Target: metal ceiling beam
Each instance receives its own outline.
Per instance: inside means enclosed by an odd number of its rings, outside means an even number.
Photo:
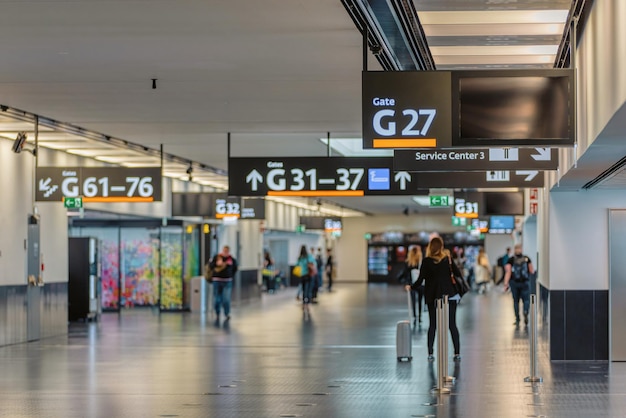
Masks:
[[[358,30],[363,34],[367,30],[368,45],[383,68],[388,71],[435,70],[435,63],[427,43],[426,37],[413,4],[412,0],[341,0]]]
[[[32,123],[34,128],[37,123],[37,127],[42,126],[50,128],[56,131],[63,132],[102,143],[118,147],[121,149],[128,149],[145,155],[160,158],[162,156],[166,161],[189,165],[222,176],[228,176],[227,171],[217,168],[172,154],[168,153],[161,154],[161,150],[152,148],[125,140],[106,135],[77,126],[18,109],[3,105],[0,105],[0,115],[5,115],[20,121]]]
[[[577,44],[581,37],[590,12],[594,2],[594,0],[572,0],[572,2],[568,16],[564,26],[564,32],[555,59],[554,68],[570,68],[570,60],[571,44]],[[572,27],[576,27],[576,39],[572,41],[571,37]],[[575,25],[571,24],[576,21]]]

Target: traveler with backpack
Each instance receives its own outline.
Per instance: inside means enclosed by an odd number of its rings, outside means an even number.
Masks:
[[[498,285],[503,282],[505,273],[505,266],[508,262],[508,261],[511,256],[511,251],[510,247],[506,247],[506,253],[502,256],[497,259],[498,274],[496,274],[496,283],[494,284]]]
[[[528,316],[530,301],[530,279],[534,272],[534,268],[530,259],[522,253],[522,244],[516,244],[514,248],[514,254],[509,258],[505,267],[504,288],[505,290],[510,287],[514,303],[514,311],[516,319],[514,325],[519,326],[520,321],[519,310],[519,301],[522,300],[525,326],[528,324]]]

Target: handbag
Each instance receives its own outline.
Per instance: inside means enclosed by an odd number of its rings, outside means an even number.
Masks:
[[[456,291],[459,295],[461,297],[469,291],[469,286],[465,278],[459,276],[455,276],[453,272],[451,259],[449,257],[449,262],[450,276],[452,283]]]
[[[292,272],[293,276],[300,277],[302,276],[302,269],[300,265],[296,265],[293,269]]]

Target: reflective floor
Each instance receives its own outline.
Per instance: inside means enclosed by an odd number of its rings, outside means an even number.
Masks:
[[[234,309],[230,325],[215,325],[212,318],[196,314],[161,314],[141,309],[103,316],[101,323],[72,326],[69,336],[0,348],[0,417],[378,417],[626,417],[626,366],[619,363],[550,363],[545,352],[538,356],[538,373],[545,381],[535,386],[524,382],[529,373],[528,335],[524,327],[514,328],[511,296],[494,289],[484,295],[466,295],[458,309],[462,362],[450,362],[450,373],[458,378],[449,395],[435,396],[430,393],[436,381],[436,363],[426,361],[426,336],[428,313],[424,313],[422,326],[414,330],[413,362],[397,363],[395,349],[395,323],[407,316],[406,294],[398,287],[355,285],[338,285],[336,292],[320,294],[320,304],[312,306],[310,318],[305,319],[291,289],[264,296],[262,301]]]

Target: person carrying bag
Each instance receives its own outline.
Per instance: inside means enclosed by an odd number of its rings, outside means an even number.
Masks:
[[[433,349],[436,330],[437,328],[435,303],[436,299],[441,299],[444,295],[448,295],[449,309],[449,328],[452,339],[454,350],[454,361],[460,361],[460,343],[459,332],[456,323],[456,314],[457,304],[460,299],[460,296],[455,288],[451,279],[450,272],[452,268],[452,275],[456,277],[461,275],[456,265],[449,262],[449,252],[445,250],[443,240],[438,236],[431,239],[427,249],[426,257],[422,262],[418,279],[414,284],[406,286],[406,290],[415,290],[424,283],[425,285],[425,301],[428,307],[429,313],[429,324],[427,344],[428,350],[428,361],[434,361]]]

